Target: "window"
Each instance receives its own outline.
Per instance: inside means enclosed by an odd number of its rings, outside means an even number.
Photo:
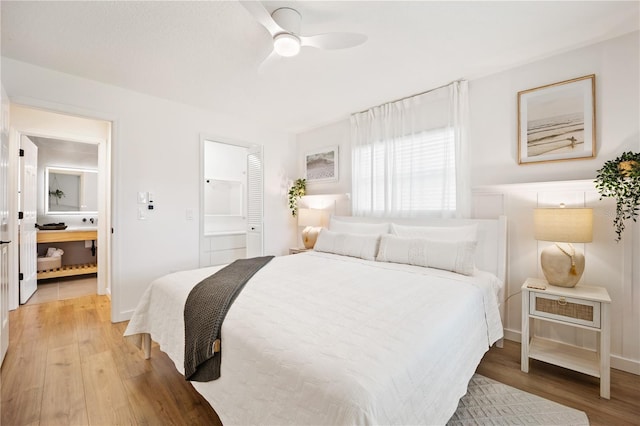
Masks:
[[[354,193],[359,194],[354,201],[354,212],[366,212],[373,215],[418,216],[440,214],[443,210],[454,212],[456,208],[455,146],[453,132],[450,128],[445,128],[426,131],[385,141],[378,141],[371,145],[357,146],[354,151],[354,164],[353,177]]]
[[[468,94],[466,81],[457,81],[448,85],[414,96],[378,106],[351,116],[352,170],[352,198],[353,214],[394,217],[411,216],[456,217],[470,217],[470,193],[467,145],[467,126]]]

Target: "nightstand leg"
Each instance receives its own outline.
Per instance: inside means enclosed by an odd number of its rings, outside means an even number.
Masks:
[[[521,371],[528,373],[529,367],[529,359],[528,355],[529,351],[529,330],[530,326],[529,315],[529,291],[522,291],[522,311],[521,334]]]
[[[602,303],[600,342],[600,396],[606,399],[610,399],[610,303]]]

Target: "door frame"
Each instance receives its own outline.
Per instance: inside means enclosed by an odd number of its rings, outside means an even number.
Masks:
[[[106,139],[87,137],[80,137],[62,133],[51,125],[33,122],[28,122],[16,128],[14,119],[10,124],[10,153],[16,153],[9,156],[10,165],[9,190],[9,207],[13,212],[18,212],[17,175],[17,167],[19,143],[21,135],[60,139],[85,143],[92,143],[98,145],[99,188],[97,237],[98,255],[98,284],[97,293],[113,297],[116,290],[113,286],[112,279],[113,272],[112,237],[114,198],[112,164],[114,138],[117,127],[117,120],[109,116],[80,108],[61,105],[28,98],[15,97],[10,99],[10,105],[38,111],[85,119],[102,121],[110,124]],[[10,310],[18,308],[18,276],[19,270],[17,252],[17,244],[10,255],[11,263],[9,270],[10,276]],[[10,233],[12,241],[18,239],[18,226],[17,213],[15,213],[15,220],[10,220]],[[113,319],[113,303],[111,317]]]

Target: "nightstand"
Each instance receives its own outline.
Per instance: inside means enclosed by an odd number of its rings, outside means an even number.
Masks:
[[[601,287],[579,286],[568,288],[553,286],[542,279],[528,278],[522,287],[522,327],[521,370],[528,374],[530,358],[556,365],[600,378],[600,397],[610,399],[610,306],[611,300],[606,289]],[[529,334],[535,320],[552,322],[593,331],[599,334],[598,347],[595,351],[542,338]],[[546,286],[546,290],[533,288],[528,286]]]
[[[301,253],[309,251],[311,251],[314,249],[309,249],[302,247],[304,248],[290,248],[289,250],[289,255]]]

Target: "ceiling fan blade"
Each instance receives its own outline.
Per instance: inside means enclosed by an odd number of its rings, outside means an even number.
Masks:
[[[262,74],[274,65],[281,60],[282,57],[273,50],[272,50],[270,54],[262,61],[258,67],[258,71],[257,69],[258,74]]]
[[[251,15],[262,25],[263,25],[272,36],[272,37],[280,33],[287,32],[277,24],[273,19],[270,14],[261,2],[259,1],[241,0],[240,2]]]
[[[321,34],[312,36],[300,36],[301,44],[303,46],[309,46],[328,50],[349,48],[357,46],[366,42],[367,36],[362,34],[354,33],[329,33],[325,34]]]

